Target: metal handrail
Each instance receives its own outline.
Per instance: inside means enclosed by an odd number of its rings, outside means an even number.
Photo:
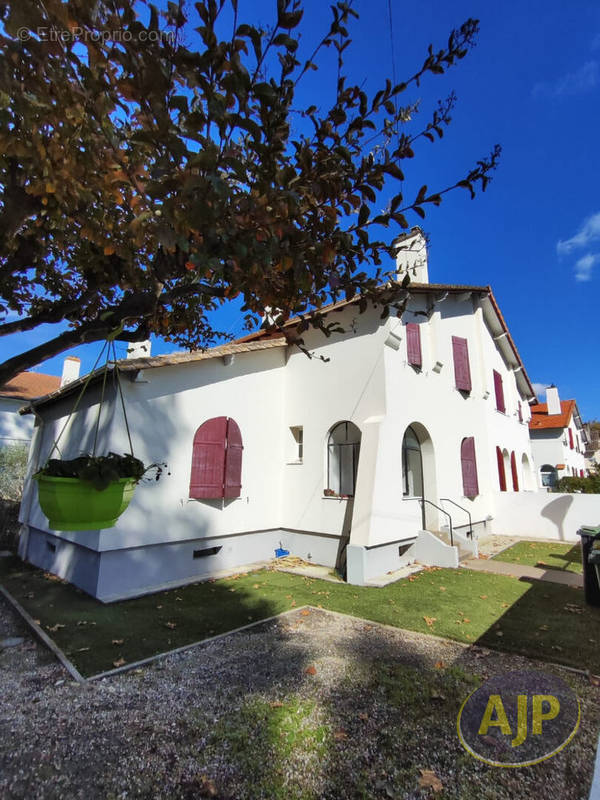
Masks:
[[[403,501],[408,501],[413,500],[421,503],[423,529],[426,530],[425,511],[424,503],[427,503],[443,513],[447,516],[449,523],[450,543],[453,547],[453,532],[452,517],[446,510],[427,499],[419,497],[415,497],[413,498],[404,498]]]
[[[472,518],[471,514],[468,509],[461,506],[450,498],[440,498],[440,502],[449,502],[467,514],[469,521],[469,531],[466,535],[473,539],[473,535]]]

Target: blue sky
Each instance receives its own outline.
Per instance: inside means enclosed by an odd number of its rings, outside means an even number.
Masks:
[[[430,280],[442,283],[491,284],[533,383],[558,385],[561,397],[576,397],[583,419],[600,418],[600,365],[598,355],[598,309],[600,297],[600,149],[600,5],[594,0],[534,0],[491,3],[487,0],[424,0],[410,4],[392,0],[397,79],[411,75],[423,60],[428,43],[443,46],[451,29],[470,16],[481,19],[481,30],[477,47],[445,76],[428,78],[418,90],[402,97],[403,101],[421,98],[423,121],[436,102],[454,90],[459,98],[452,122],[441,142],[421,144],[407,170],[406,191],[416,190],[423,183],[436,190],[459,178],[498,141],[503,147],[501,163],[486,193],[472,201],[466,192],[454,192],[421,223],[430,237]],[[352,25],[353,43],[348,51],[346,70],[351,81],[374,91],[392,72],[387,0],[354,0],[361,21]],[[335,74],[329,60],[302,90],[313,102],[325,104],[333,97]],[[306,0],[303,30],[307,48],[328,20],[328,3]],[[0,355],[7,357],[42,340],[50,333],[40,330],[0,341]],[[240,0],[240,16],[267,22],[276,0]],[[219,311],[219,326],[235,334],[242,333],[241,317],[232,307]],[[91,368],[99,346],[93,345],[69,351],[83,358],[83,368]],[[60,375],[62,355],[37,367],[39,371]],[[156,340],[153,354],[175,349]]]

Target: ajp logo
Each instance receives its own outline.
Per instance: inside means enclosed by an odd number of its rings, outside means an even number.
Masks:
[[[492,677],[466,699],[457,717],[457,729],[461,743],[471,755],[493,766],[509,767],[528,766],[549,758],[562,750],[574,736],[579,726],[580,710],[578,698],[566,683],[554,675],[535,671],[514,671]]]

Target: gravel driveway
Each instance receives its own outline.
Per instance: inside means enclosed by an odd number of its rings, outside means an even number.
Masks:
[[[587,798],[600,716],[599,689],[568,672],[527,660],[315,610],[298,612],[155,663],[150,667],[82,685],[74,683],[44,648],[36,643],[4,600],[0,600],[0,637],[24,636],[24,644],[0,651],[0,796],[4,798],[256,798],[260,797],[337,798],[355,797],[442,798]],[[482,678],[499,671],[536,667],[557,672],[577,690],[583,709],[581,729],[571,744],[558,756],[534,767],[496,770],[470,757],[458,744],[454,722],[459,703],[468,693],[461,676],[475,673]],[[429,694],[426,706],[415,706],[420,680],[444,672],[457,684],[457,695]],[[428,786],[429,777],[429,769],[440,783]],[[394,684],[408,675],[411,681]]]

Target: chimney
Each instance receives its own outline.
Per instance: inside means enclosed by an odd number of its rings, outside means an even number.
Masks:
[[[417,225],[411,229],[410,233],[403,234],[395,240],[396,252],[397,281],[402,282],[404,276],[408,273],[412,282],[419,283],[429,283],[428,268],[427,245],[425,237],[421,229]]]
[[[561,414],[561,405],[558,390],[556,386],[552,385],[546,389],[546,395],[548,414],[551,415],[556,415]]]
[[[64,361],[60,385],[61,389],[65,385],[74,381],[79,378],[81,362],[80,358],[72,356],[67,356]]]
[[[133,342],[128,345],[127,352],[127,359],[149,358],[151,354],[151,344],[150,340],[144,340],[146,341]]]

